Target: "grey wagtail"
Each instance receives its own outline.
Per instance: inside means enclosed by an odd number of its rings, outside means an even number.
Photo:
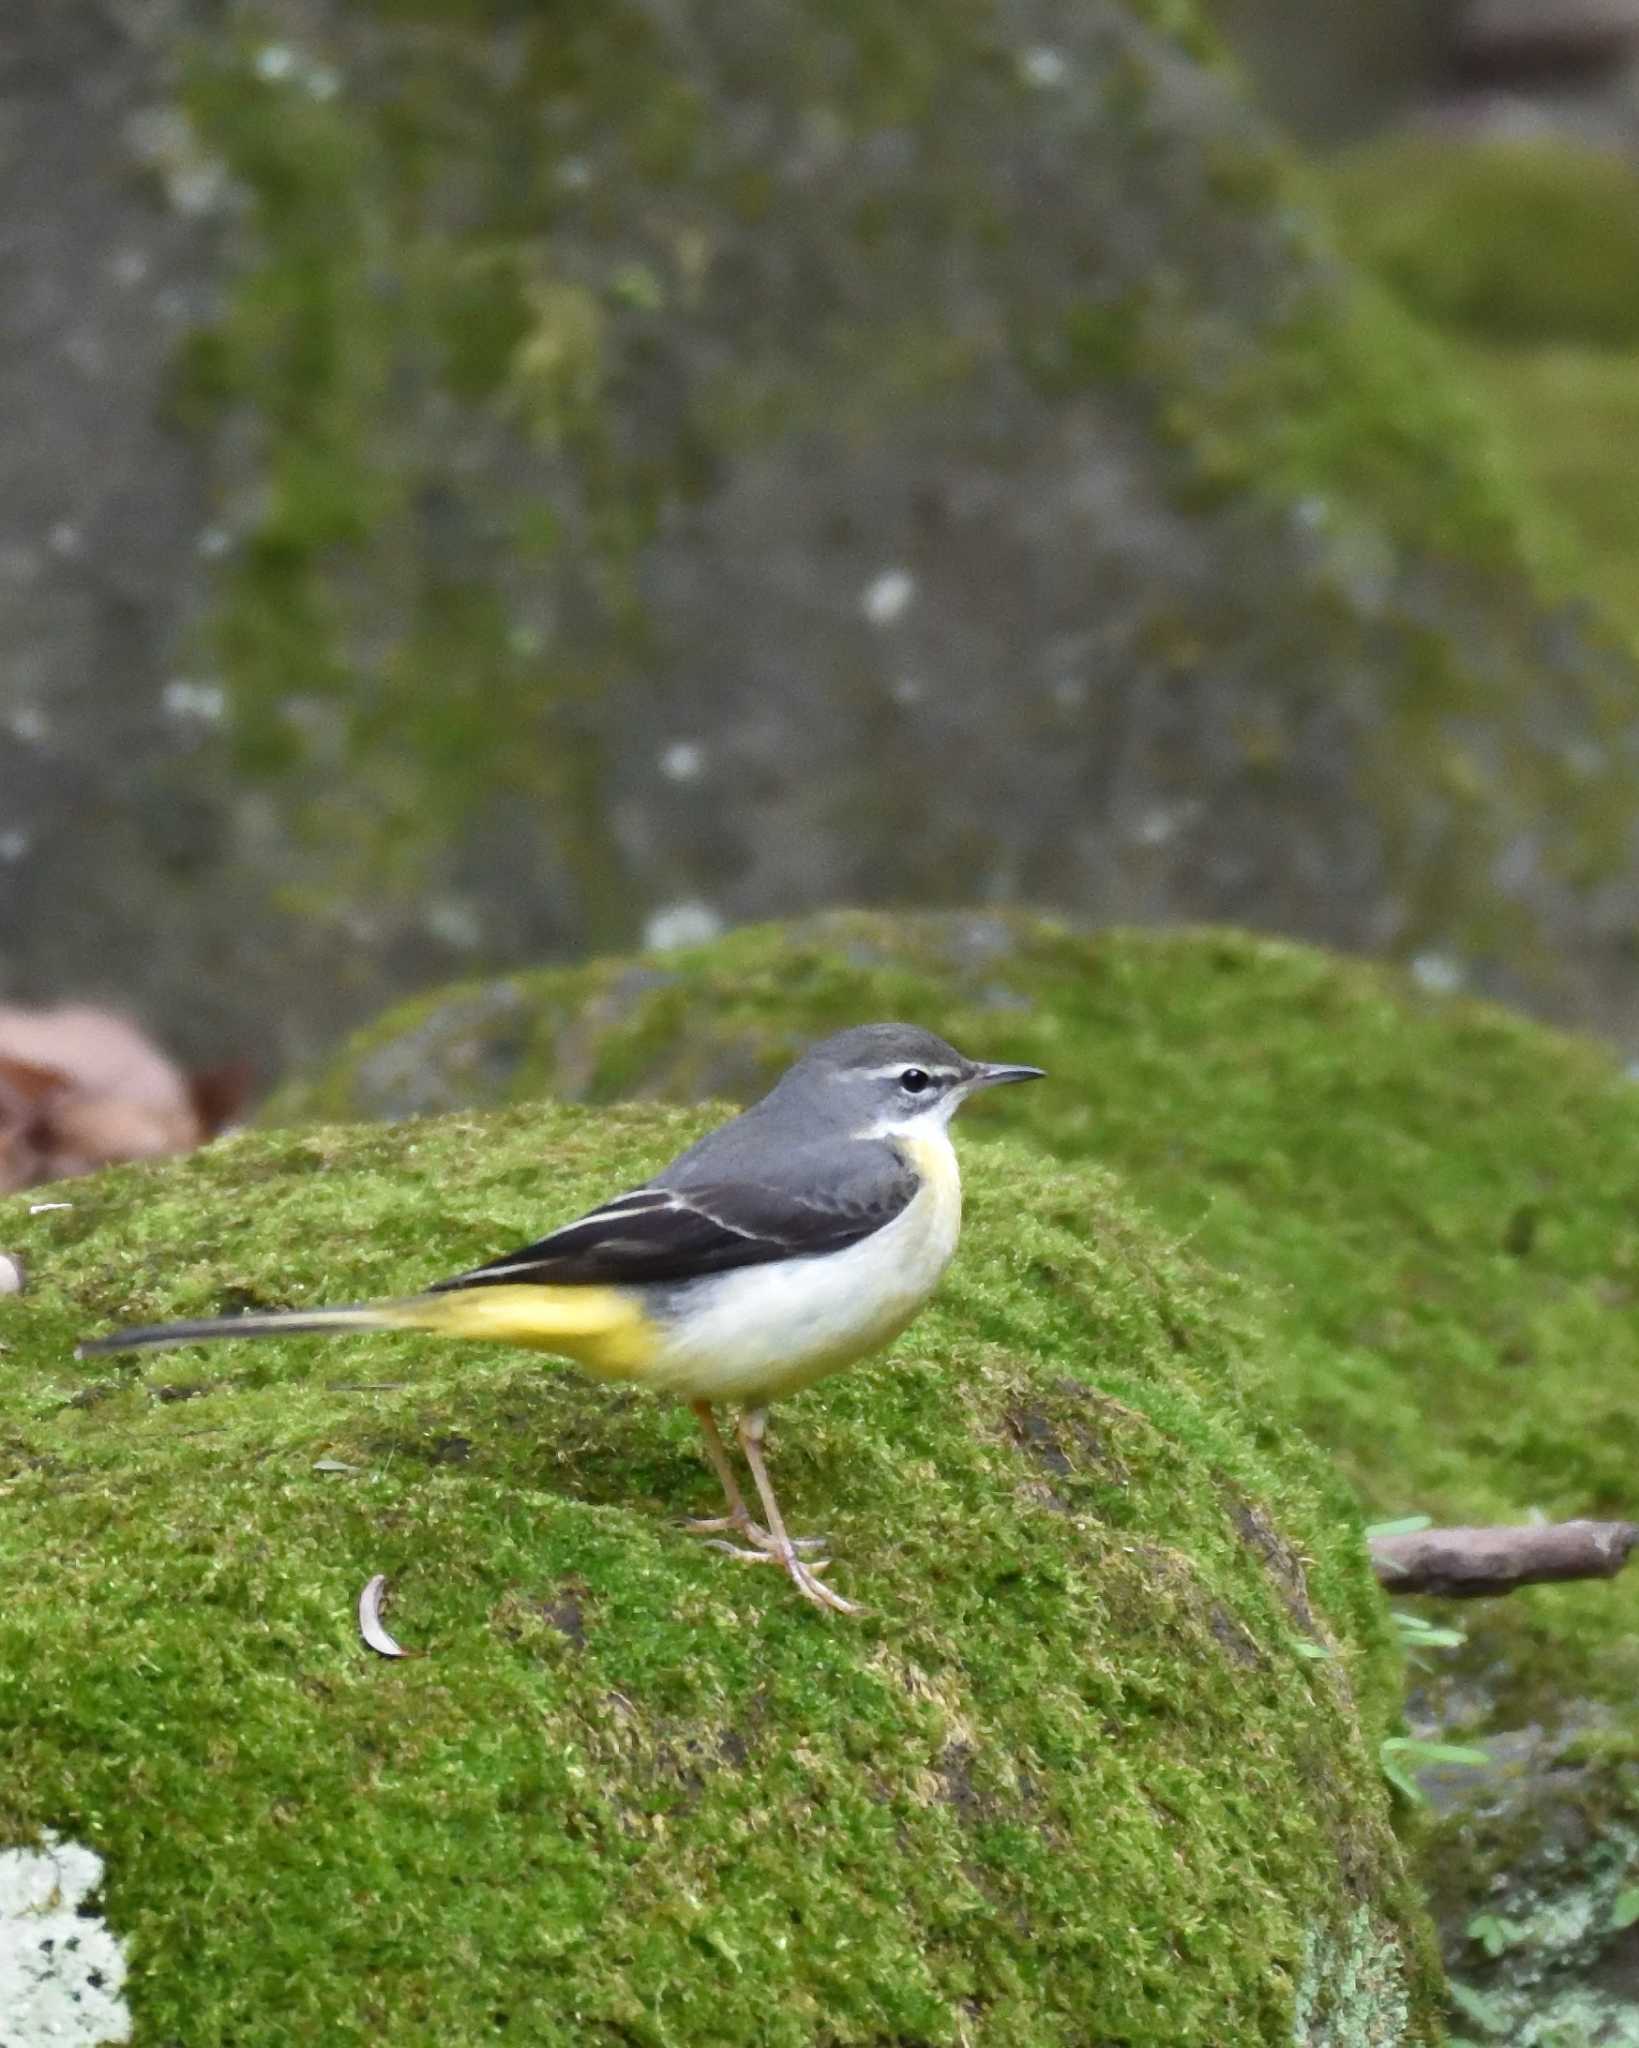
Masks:
[[[947,1128],[955,1109],[981,1088],[1043,1077],[1037,1067],[976,1063],[930,1032],[896,1022],[850,1028],[813,1046],[757,1104],[702,1138],[647,1182],[531,1245],[402,1300],[370,1305],[263,1313],[129,1329],[79,1345],[78,1357],[209,1339],[355,1330],[413,1330],[496,1341],[561,1355],[603,1380],[629,1380],[688,1403],[699,1421],[728,1512],[690,1527],[739,1537],[718,1545],[736,1557],[779,1564],[809,1600],[844,1613],[857,1610],[818,1577],[826,1564],[806,1562],[785,1527],[762,1455],[767,1404],[885,1347],[905,1329],[931,1295],[956,1249],[961,1215],[960,1175]],[[739,1404],[738,1434],[768,1525],[752,1519],[715,1422],[713,1402]]]

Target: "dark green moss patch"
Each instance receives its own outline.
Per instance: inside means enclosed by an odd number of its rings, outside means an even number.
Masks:
[[[1632,483],[1639,466],[1639,352],[1556,345],[1532,350],[1475,346],[1465,351],[1471,377],[1509,433],[1523,465],[1543,499],[1563,521],[1579,552],[1579,584],[1628,632],[1639,635],[1639,608],[1632,565],[1639,556],[1639,495]]]
[[[1428,340],[1492,422],[1492,455],[1537,504],[1538,554],[1556,585],[1588,595],[1631,635],[1639,621],[1631,570],[1639,540],[1633,423],[1639,408],[1639,177],[1617,153],[1552,142],[1493,144],[1402,137],[1352,152],[1325,173],[1346,243],[1413,312],[1445,332]]]
[[[1639,345],[1639,173],[1616,152],[1555,141],[1479,144],[1412,135],[1374,143],[1339,160],[1327,174],[1348,241],[1410,305],[1430,320],[1497,344]]]

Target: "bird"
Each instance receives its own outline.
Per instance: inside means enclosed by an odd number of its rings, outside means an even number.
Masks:
[[[957,1108],[981,1090],[1045,1077],[1039,1067],[973,1061],[930,1030],[889,1021],[847,1028],[810,1046],[759,1101],[696,1141],[649,1180],[530,1244],[402,1299],[340,1307],[261,1312],[121,1330],[80,1343],[76,1357],[231,1338],[394,1330],[494,1341],[560,1356],[601,1380],[632,1382],[690,1406],[724,1497],[724,1513],[686,1525],[737,1559],[779,1566],[808,1601],[839,1614],[861,1611],[821,1578],[830,1561],[804,1556],[823,1544],[789,1536],[767,1469],[764,1442],[768,1405],[886,1348],[931,1298],[958,1245],[962,1204],[960,1172],[948,1127]],[[737,1438],[764,1514],[759,1522],[749,1510],[714,1413],[720,1402],[737,1407]]]

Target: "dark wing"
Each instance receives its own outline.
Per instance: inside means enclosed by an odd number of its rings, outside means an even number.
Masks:
[[[502,1284],[597,1285],[679,1282],[734,1268],[838,1250],[864,1239],[898,1215],[915,1195],[919,1176],[894,1146],[880,1141],[843,1141],[790,1156],[765,1177],[677,1187],[648,1186],[622,1196],[537,1242],[435,1286],[434,1292]]]

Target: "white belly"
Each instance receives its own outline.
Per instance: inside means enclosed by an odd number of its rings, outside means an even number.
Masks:
[[[923,1177],[918,1193],[900,1215],[873,1235],[842,1251],[748,1267],[700,1280],[675,1299],[657,1352],[642,1374],[643,1383],[686,1400],[720,1400],[757,1404],[788,1394],[889,1344],[909,1323],[930,1297],[956,1248],[961,1218],[960,1182],[953,1150],[942,1132],[916,1142],[913,1158]]]

